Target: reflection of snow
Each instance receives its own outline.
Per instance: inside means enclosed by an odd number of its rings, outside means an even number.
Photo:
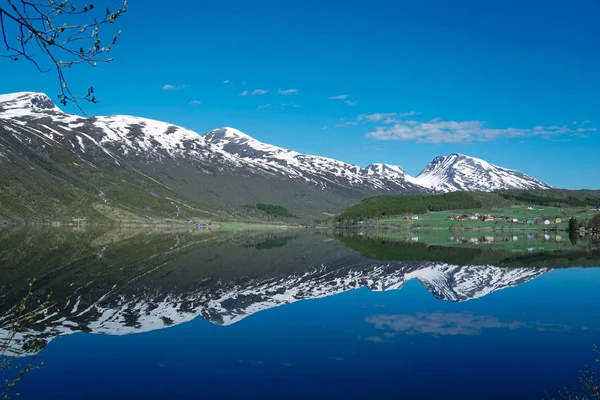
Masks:
[[[146,332],[184,323],[199,316],[218,325],[230,325],[258,312],[302,300],[326,297],[361,288],[377,291],[398,290],[410,279],[418,279],[436,298],[456,302],[478,298],[499,290],[526,282],[546,273],[548,269],[522,268],[503,268],[491,266],[459,266],[430,262],[417,264],[402,262],[393,262],[384,264],[367,261],[352,266],[318,265],[303,273],[277,276],[269,276],[241,281],[220,281],[208,286],[201,286],[182,292],[161,292],[151,288],[146,291],[133,294],[122,290],[127,287],[116,285],[95,297],[84,298],[75,286],[73,294],[65,298],[68,308],[63,302],[50,308],[43,324],[36,320],[36,328],[22,333],[16,339],[15,344],[24,345],[26,341],[36,337],[44,337],[48,342],[57,336],[66,335],[83,330],[93,333],[120,335]],[[160,268],[159,266],[143,274],[148,274]]]

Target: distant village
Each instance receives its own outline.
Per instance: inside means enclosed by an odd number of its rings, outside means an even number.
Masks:
[[[578,221],[579,215],[575,215],[574,217],[551,215],[552,213],[556,214],[556,209],[546,211],[549,215],[543,215],[544,208],[534,208],[532,205],[522,209],[516,209],[515,214],[521,215],[508,215],[489,213],[460,213],[446,216],[444,220],[462,222],[471,221],[476,221],[480,222],[482,227],[491,222],[492,227],[501,222],[503,227],[506,224],[533,225],[539,226],[539,229],[545,231],[568,230],[566,226],[573,218],[578,225],[577,233],[581,235],[600,236],[599,213],[591,219],[589,213],[585,214],[582,221]],[[430,224],[435,224],[440,220],[431,219],[429,215],[410,214],[402,217],[403,222],[414,222],[409,225],[413,231],[421,228],[421,221],[426,228]],[[359,226],[368,227],[376,220],[373,217],[368,219],[357,221]],[[600,212],[600,206],[589,209],[592,212]],[[470,224],[466,227],[475,228],[475,224]],[[524,216],[522,212],[526,210],[528,215]],[[506,209],[502,212],[512,212]],[[538,214],[534,217],[530,214]],[[564,214],[570,211],[565,210]]]
[[[483,223],[494,222],[504,222],[512,224],[523,224],[548,226],[548,229],[553,230],[552,225],[555,225],[569,222],[568,219],[564,219],[560,217],[553,216],[553,217],[548,216],[528,217],[520,219],[514,216],[497,214],[488,214],[473,213],[469,214],[463,214],[449,215],[446,219],[450,221],[479,221]],[[579,234],[588,234],[594,236],[598,235],[598,227],[579,227]],[[405,215],[402,221],[419,221],[419,215],[413,215],[411,216]],[[527,207],[527,211],[543,211],[542,208]],[[593,211],[600,211],[600,207],[593,209]]]
[[[502,221],[506,222],[515,223],[538,224],[548,225],[559,224],[564,221],[560,218],[546,218],[536,217],[538,218],[531,217],[521,220],[517,218],[509,216],[493,214],[484,214],[475,213],[471,214],[460,214],[453,216],[448,216],[446,220],[455,221],[467,221],[472,220],[486,222]],[[411,216],[404,216],[403,221],[415,220],[419,220],[419,215],[415,215]],[[535,210],[531,207],[528,207],[528,210]]]
[[[562,223],[563,221],[560,217],[549,218],[535,217],[530,217],[520,220],[514,217],[501,215],[492,214],[488,214],[482,215],[478,213],[467,215],[466,214],[453,216],[449,216],[447,220],[457,221],[478,220],[483,222],[487,222],[502,221],[513,223],[538,224],[549,225]],[[528,207],[527,210],[532,211],[535,209],[531,207]]]

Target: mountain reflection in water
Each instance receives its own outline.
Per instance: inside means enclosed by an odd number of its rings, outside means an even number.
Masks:
[[[44,231],[0,231],[0,305],[1,325],[6,329],[30,279],[37,278],[32,305],[52,293],[50,307],[17,335],[14,345],[25,350],[33,340],[44,339],[47,349],[54,338],[80,332],[121,335],[163,330],[200,318],[216,325],[225,326],[235,324],[261,311],[303,300],[329,297],[362,288],[379,292],[399,290],[414,280],[430,292],[434,301],[458,303],[487,296],[502,289],[521,285],[563,267],[598,265],[597,243],[570,244],[568,240],[556,241],[561,247],[532,254],[526,251],[532,239],[524,240],[524,249],[453,245],[433,245],[399,239],[350,235],[331,232],[327,234],[295,231],[270,232],[152,231],[72,231],[51,229]],[[442,312],[434,309],[410,312],[391,312],[382,304],[382,310],[373,310],[361,319],[370,332],[356,335],[360,340],[378,343],[392,342],[402,335],[407,338],[420,335],[476,337],[487,331],[509,332],[523,329],[553,332],[572,332],[595,328],[560,322],[527,319],[492,314],[483,309]],[[343,309],[336,309],[337,320],[344,321]]]
[[[47,339],[79,331],[119,335],[155,330],[186,322],[199,317],[218,325],[230,325],[260,311],[306,299],[320,298],[364,287],[374,291],[398,290],[410,279],[416,279],[438,299],[456,302],[482,297],[498,290],[524,283],[548,272],[550,268],[537,266],[531,268],[515,267],[518,262],[525,264],[536,258],[516,258],[507,252],[429,246],[424,243],[402,243],[392,240],[337,235],[337,240],[323,234],[196,232],[154,232],[140,233],[135,231],[83,232],[79,238],[76,232],[52,231],[32,236],[26,231],[17,233],[14,241],[4,237],[6,243],[17,243],[17,248],[3,250],[1,311],[3,322],[9,321],[14,307],[22,296],[25,280],[37,278],[35,297],[42,298],[52,291],[52,306],[18,339],[24,343],[33,336]]]

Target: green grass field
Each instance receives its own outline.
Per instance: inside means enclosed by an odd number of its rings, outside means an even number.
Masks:
[[[470,229],[493,230],[528,230],[551,229],[566,230],[569,218],[585,219],[593,216],[596,212],[590,209],[574,208],[562,208],[533,206],[534,210],[527,210],[528,206],[513,206],[508,207],[481,209],[457,210],[434,212],[419,215],[419,220],[410,220],[411,214],[408,221],[403,220],[404,216],[376,220],[373,224],[380,227],[388,227],[409,229],[413,228],[430,229],[448,229],[453,230]],[[470,220],[464,221],[448,220],[448,217],[466,214],[470,215],[476,213],[501,215],[519,219],[517,223],[500,220],[485,222],[478,220]],[[551,220],[551,225],[537,224],[527,224],[523,221],[529,218],[542,218]],[[560,218],[563,222],[555,223],[556,218]]]

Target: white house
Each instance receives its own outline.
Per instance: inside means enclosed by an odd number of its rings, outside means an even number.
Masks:
[[[549,225],[552,223],[548,220],[545,220],[544,223],[544,225]]]

